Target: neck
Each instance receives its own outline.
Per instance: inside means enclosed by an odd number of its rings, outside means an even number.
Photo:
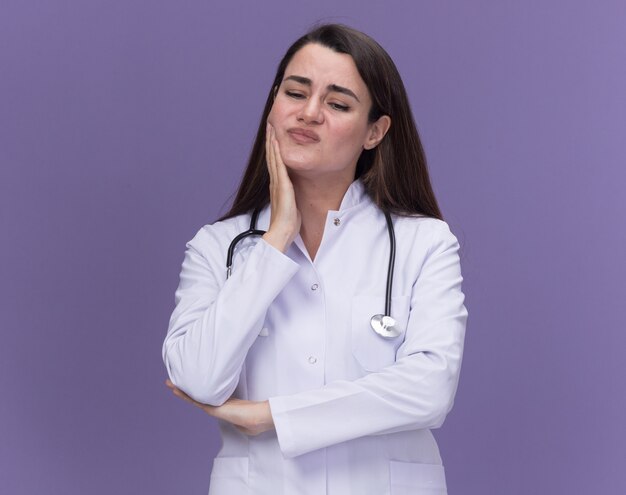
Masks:
[[[294,175],[291,179],[293,184],[296,201],[302,220],[300,232],[301,237],[309,253],[310,258],[314,259],[322,239],[327,214],[328,210],[338,210],[346,192],[352,182],[352,178],[340,178],[334,177],[328,180],[312,179]]]
[[[345,179],[343,180],[335,178],[330,180],[324,181],[298,177],[291,177],[294,189],[297,205],[302,215],[309,211],[325,215],[330,210],[338,210],[342,200],[353,179]]]

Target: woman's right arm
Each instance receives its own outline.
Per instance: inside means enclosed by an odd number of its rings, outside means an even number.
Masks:
[[[171,316],[162,351],[169,378],[180,389],[199,402],[212,405],[221,405],[230,397],[236,388],[246,355],[261,330],[268,307],[297,271],[298,264],[261,239],[250,250],[245,260],[238,265],[229,279],[225,280],[225,253],[228,246],[218,240],[213,227],[204,227],[188,242],[180,275],[180,282],[175,295],[176,306]]]
[[[266,153],[270,184],[271,219],[267,233],[259,240],[229,279],[225,280],[225,258],[230,238],[217,235],[216,227],[205,227],[188,243],[176,293],[176,307],[171,317],[167,334],[163,347],[163,358],[171,381],[193,399],[204,404],[221,405],[230,397],[237,385],[242,367],[248,351],[261,330],[267,309],[297,271],[298,265],[284,254],[300,229],[301,217],[296,205],[294,192],[272,127],[268,123],[266,133]]]

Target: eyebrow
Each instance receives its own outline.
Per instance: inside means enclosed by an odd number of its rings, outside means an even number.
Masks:
[[[330,91],[339,93],[344,94],[353,98],[360,103],[360,101],[356,95],[353,91],[349,89],[335,84],[327,85],[327,89]],[[285,78],[284,81],[291,80],[296,82],[311,87],[312,83],[311,79],[305,77],[294,75],[292,75]]]

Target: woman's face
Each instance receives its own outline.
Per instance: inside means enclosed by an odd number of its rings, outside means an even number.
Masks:
[[[286,68],[284,77],[277,91],[268,120],[275,130],[282,158],[292,174],[314,177],[330,174],[338,179],[343,177],[348,183],[353,180],[357,161],[363,149],[371,149],[381,140],[388,127],[381,133],[381,123],[368,123],[368,116],[371,105],[371,96],[350,55],[338,53],[319,44],[309,44],[298,50]]]

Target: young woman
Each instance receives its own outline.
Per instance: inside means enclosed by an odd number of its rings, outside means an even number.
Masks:
[[[343,25],[321,25],[295,42],[282,59],[269,94],[247,168],[231,211],[218,222],[203,227],[187,246],[163,354],[172,391],[218,419],[224,444],[213,464],[209,494],[446,494],[445,475],[438,449],[430,430],[440,426],[453,404],[460,369],[466,321],[457,240],[443,220],[432,190],[423,152],[401,78],[388,54],[370,37]],[[233,252],[232,268],[226,269],[229,250]],[[247,230],[249,234],[235,244],[233,240]]]

